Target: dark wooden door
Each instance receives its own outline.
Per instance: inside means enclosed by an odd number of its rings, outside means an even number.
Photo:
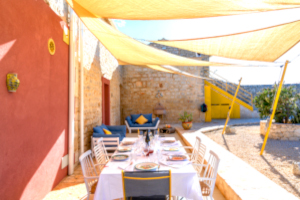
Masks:
[[[110,125],[110,81],[107,79],[103,77],[102,78],[102,123],[106,125]]]

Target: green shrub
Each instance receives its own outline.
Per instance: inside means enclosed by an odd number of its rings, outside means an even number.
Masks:
[[[179,120],[182,122],[192,122],[193,120],[193,118],[192,113],[188,114],[185,110],[183,115],[179,114],[180,116]]]
[[[281,92],[278,102],[277,107],[274,118],[276,122],[283,123],[291,122],[295,123],[299,123],[300,119],[300,109],[299,105],[300,95],[295,93],[297,92],[293,86],[287,87],[283,86]],[[264,118],[268,117],[271,113],[272,105],[273,105],[273,101],[277,91],[277,86],[275,85],[272,89],[268,88],[269,89],[265,89],[256,96],[253,100],[253,102],[255,106],[258,110],[260,114],[260,118]]]

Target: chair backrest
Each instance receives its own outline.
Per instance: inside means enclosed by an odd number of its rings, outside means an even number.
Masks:
[[[204,158],[206,151],[206,147],[201,141],[200,137],[197,136],[196,139],[192,154],[191,159],[194,162],[198,164],[203,164],[204,160]]]
[[[97,163],[100,164],[104,164],[108,162],[109,158],[106,150],[105,147],[103,140],[103,138],[93,138],[93,143],[94,153]],[[103,165],[102,166],[100,170],[105,166]]]
[[[91,191],[91,186],[98,180],[96,179],[88,179],[85,177],[96,177],[98,176],[93,162],[92,155],[91,157],[92,153],[91,150],[88,150],[79,157],[79,162],[80,160],[82,170],[84,177],[84,178],[86,185],[88,191]]]
[[[218,168],[220,160],[218,156],[214,152],[210,150],[209,153],[210,154],[209,157],[207,164],[207,168],[206,166],[203,176],[203,177],[208,178],[210,179],[208,180],[203,179],[205,180],[203,182],[211,188],[211,190],[212,192],[214,188],[217,175]]]
[[[124,200],[127,197],[154,196],[152,195],[170,195],[171,197],[171,171],[165,170],[167,171],[149,171],[143,172],[145,171],[139,172],[141,171],[135,172],[126,172],[122,171],[123,189]]]
[[[116,151],[114,150],[118,149],[119,145],[119,137],[109,137],[109,138],[99,137],[99,138],[91,136],[92,149],[95,156],[94,146],[98,143],[96,142],[101,138],[102,138],[103,144],[106,151],[106,152],[107,157],[108,156],[110,156],[114,153],[111,153],[107,152],[108,151]]]

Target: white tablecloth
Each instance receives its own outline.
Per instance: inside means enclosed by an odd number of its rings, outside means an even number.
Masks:
[[[162,165],[160,165],[160,170],[167,170],[171,169],[172,183],[172,196],[179,196],[184,197],[188,199],[199,200],[203,200],[202,196],[199,181],[195,170],[191,164],[184,166],[180,168],[174,168]],[[101,172],[95,193],[94,200],[111,200],[121,198],[123,197],[123,191],[121,171],[122,171],[118,166],[125,166],[129,164],[129,162],[122,162],[110,161],[107,165]],[[141,155],[138,159],[137,163],[145,161],[149,161],[149,158],[142,157]],[[125,169],[127,170],[133,170],[134,164]],[[131,140],[129,139],[125,138],[125,140]]]

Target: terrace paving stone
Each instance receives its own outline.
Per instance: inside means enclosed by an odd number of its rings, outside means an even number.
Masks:
[[[176,130],[185,142],[187,144],[191,146],[193,145],[197,136],[199,136],[207,148],[207,151],[212,150],[219,156],[221,160],[218,172],[217,182],[216,185],[225,197],[226,199],[235,200],[243,199],[244,200],[280,200],[284,199],[293,200],[297,200],[299,199],[281,187],[259,172],[248,164],[213,141],[201,132],[218,129],[222,128],[226,120],[213,120],[212,122],[206,123],[194,124],[192,130],[185,130],[179,125],[176,126]],[[240,125],[259,124],[259,119],[249,119],[244,120],[231,120],[229,124],[233,125],[238,124]],[[205,158],[207,161],[207,153]]]

